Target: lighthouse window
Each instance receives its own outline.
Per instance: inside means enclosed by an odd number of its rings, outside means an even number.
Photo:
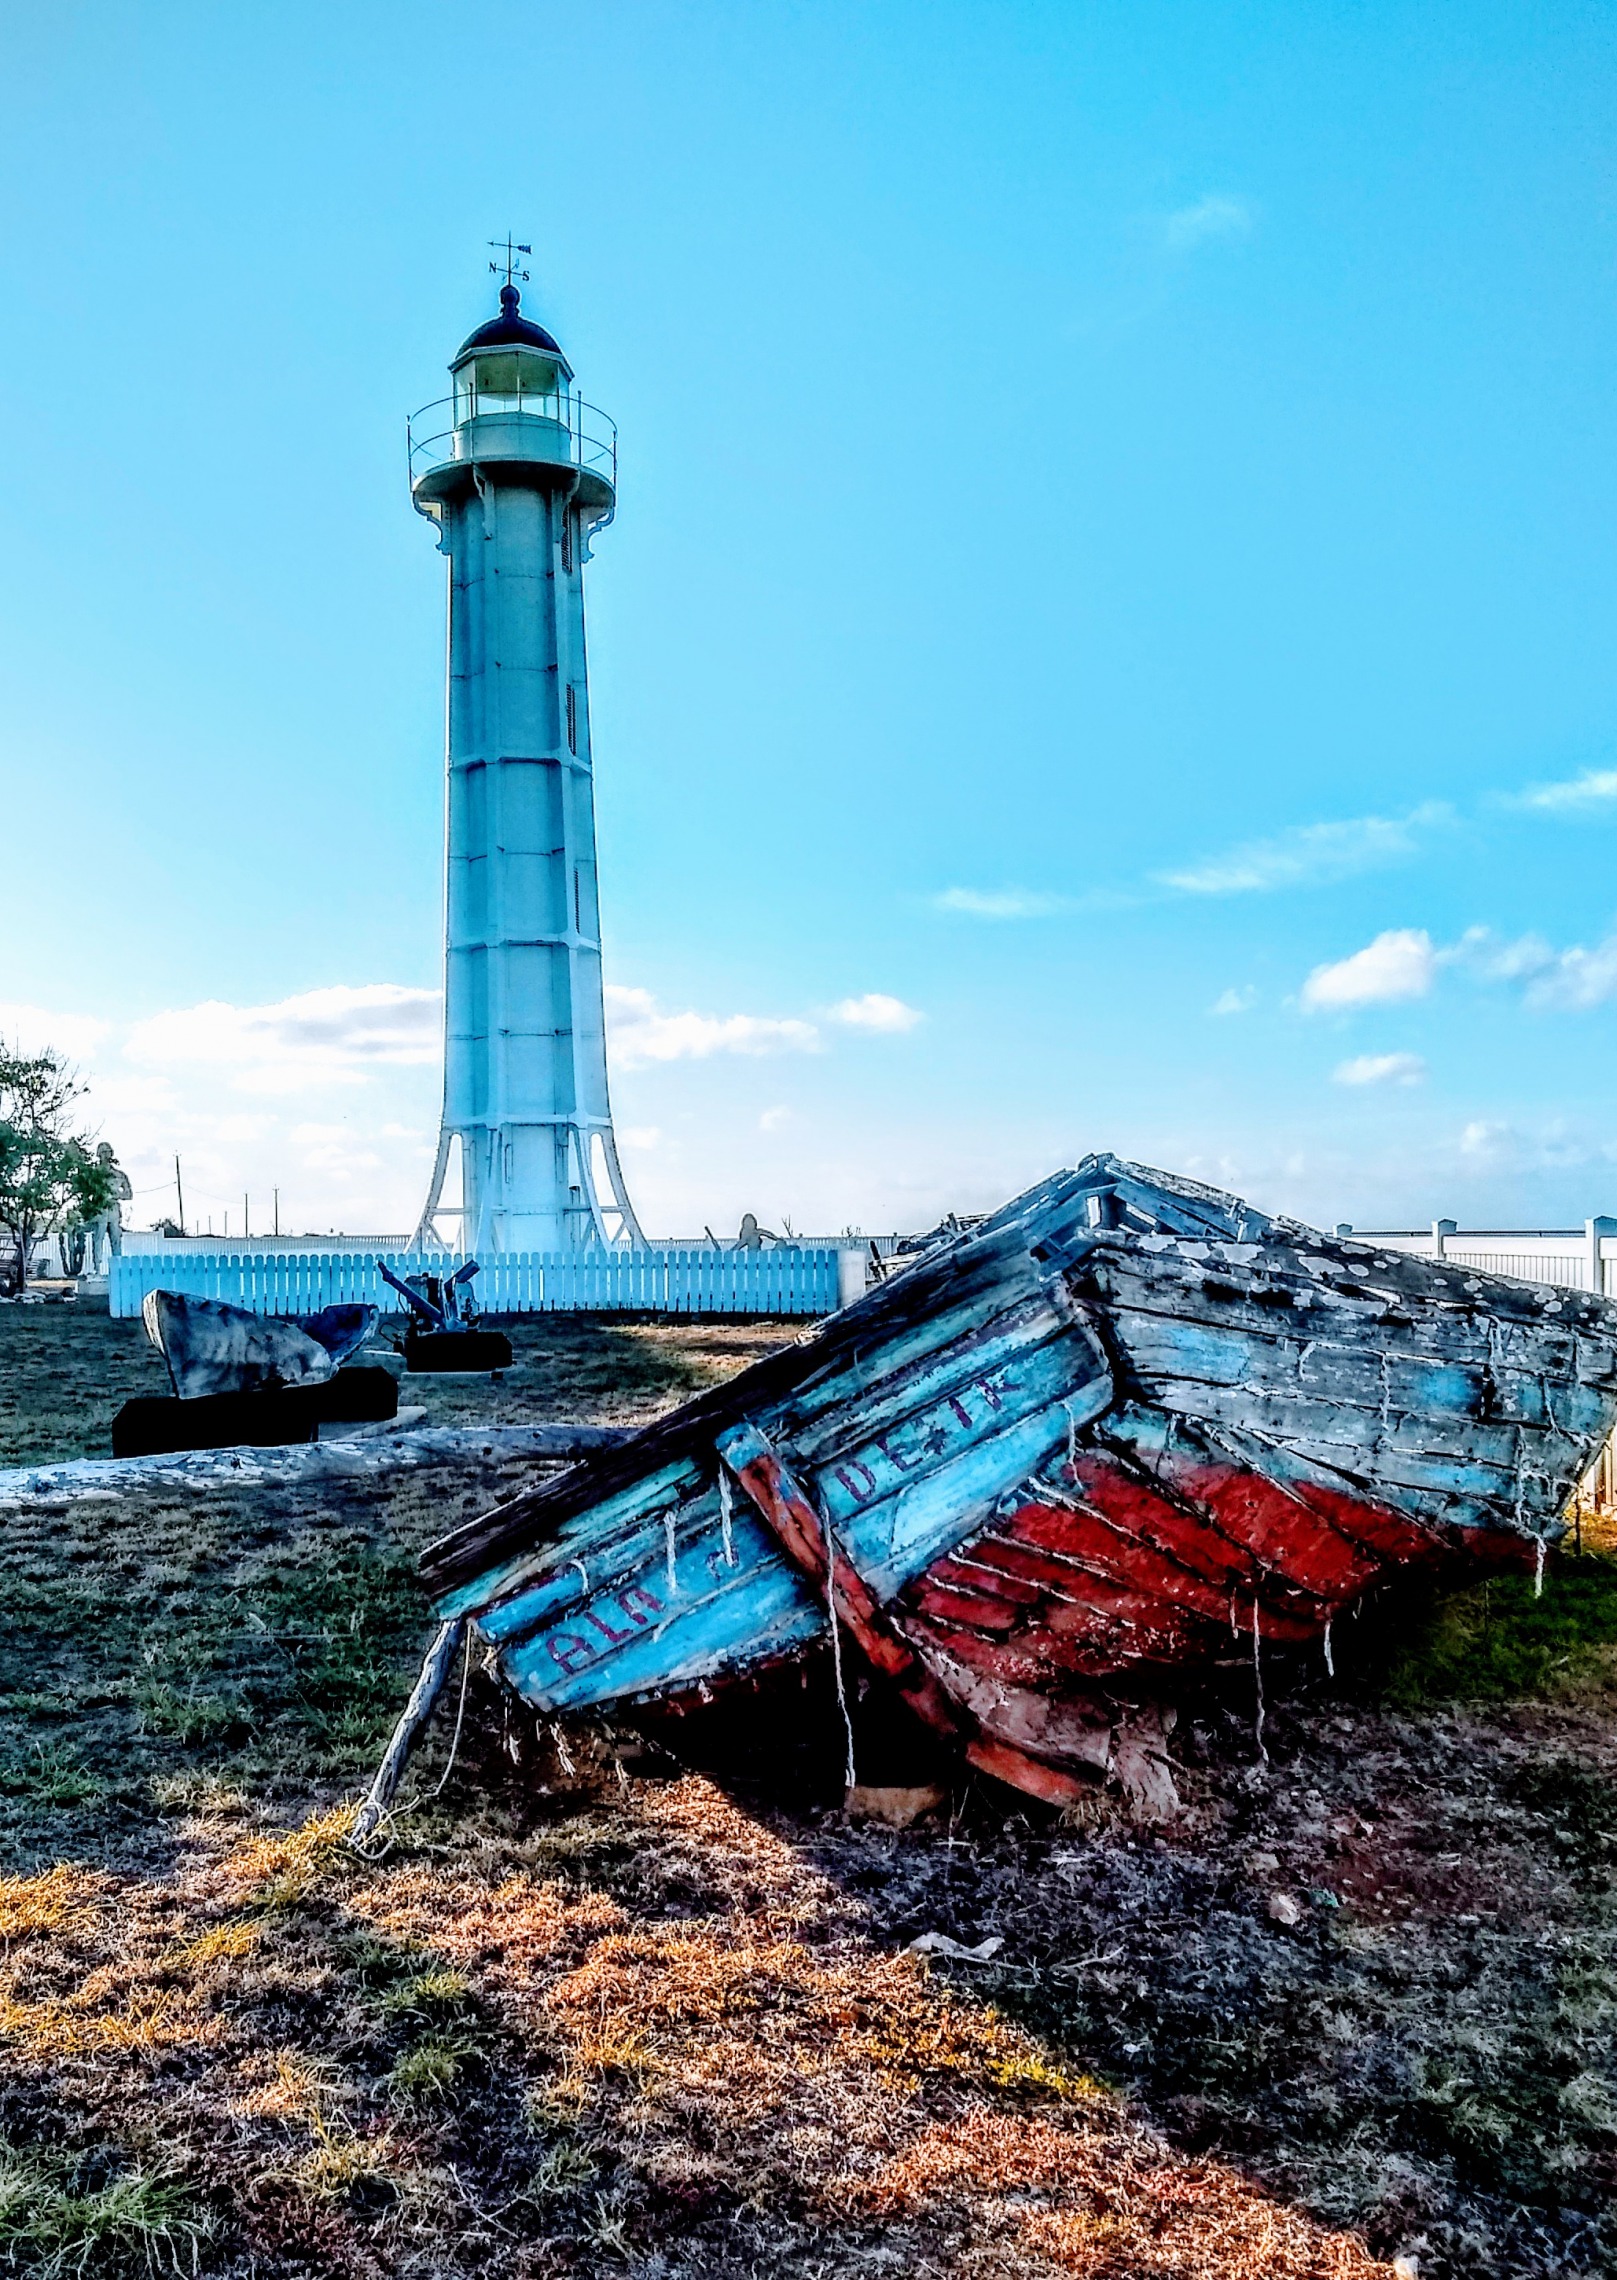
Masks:
[[[569,684],[566,690],[566,725],[567,739],[570,751],[576,755],[577,747],[577,705],[575,687]]]
[[[563,513],[561,535],[561,559],[564,572],[571,572],[573,565],[573,514],[568,510]]]

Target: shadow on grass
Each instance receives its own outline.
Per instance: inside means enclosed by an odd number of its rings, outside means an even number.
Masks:
[[[1234,2162],[1327,2222],[1363,2226],[1382,2255],[1411,2249],[1466,2280],[1557,2280],[1616,2268],[1617,1794],[1610,1749],[1617,1562],[1571,1555],[1550,1560],[1541,1596],[1530,1576],[1390,1589],[1339,1637],[1335,1679],[1315,1656],[1270,1661],[1266,1766],[1256,1756],[1249,1674],[1185,1695],[1186,1822],[1162,1834],[1114,1823],[1078,1829],[1008,1793],[956,1788],[947,1820],[906,1831],[851,1827],[836,1811],[845,1748],[841,1712],[823,1670],[780,1686],[768,1699],[658,1735],[795,1838],[892,1949],[935,1930],[970,1948],[998,1936],[1003,1950],[984,1965],[944,1962],[938,1969],[1040,2037],[1062,2066],[1118,2084],[1183,2150]],[[853,1704],[856,1762],[871,1784],[949,1778],[922,1737],[895,1727],[868,1697]]]

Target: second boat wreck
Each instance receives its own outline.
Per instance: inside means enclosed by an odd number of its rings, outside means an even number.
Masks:
[[[1197,1184],[1099,1154],[1041,1184],[787,1348],[624,1442],[447,1536],[424,1557],[442,1628],[371,1805],[373,1817],[467,1623],[520,1697],[551,1716],[693,1696],[802,1653],[835,1626],[840,1655],[861,1658],[975,1766],[1039,1798],[1064,1804],[1110,1775],[1148,1805],[1171,1799],[1159,1714],[1182,1671],[1229,1655],[1232,1642],[1328,1642],[1331,1622],[1392,1569],[1448,1561],[1541,1563],[1571,1497],[1617,1422],[1617,1305],[1328,1237]]]

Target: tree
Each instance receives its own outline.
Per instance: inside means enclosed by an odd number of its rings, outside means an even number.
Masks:
[[[16,1289],[22,1291],[33,1244],[63,1226],[92,1220],[110,1208],[115,1196],[116,1172],[97,1160],[91,1139],[70,1129],[72,1106],[85,1090],[61,1055],[50,1049],[27,1056],[0,1043],[0,1225],[9,1233],[14,1247]]]

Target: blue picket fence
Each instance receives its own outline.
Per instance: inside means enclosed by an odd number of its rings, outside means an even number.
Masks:
[[[822,1315],[840,1304],[837,1249],[774,1249],[755,1252],[701,1248],[561,1254],[504,1254],[484,1258],[474,1288],[479,1310],[492,1314],[556,1311],[642,1311],[693,1314]],[[207,1253],[123,1254],[110,1261],[109,1308],[114,1317],[136,1316],[150,1290],[162,1289],[218,1299],[267,1315],[305,1315],[336,1303],[370,1303],[392,1312],[403,1304],[378,1274],[374,1255],[356,1252],[211,1255]],[[459,1261],[446,1254],[391,1254],[386,1261],[394,1273],[447,1272]]]

